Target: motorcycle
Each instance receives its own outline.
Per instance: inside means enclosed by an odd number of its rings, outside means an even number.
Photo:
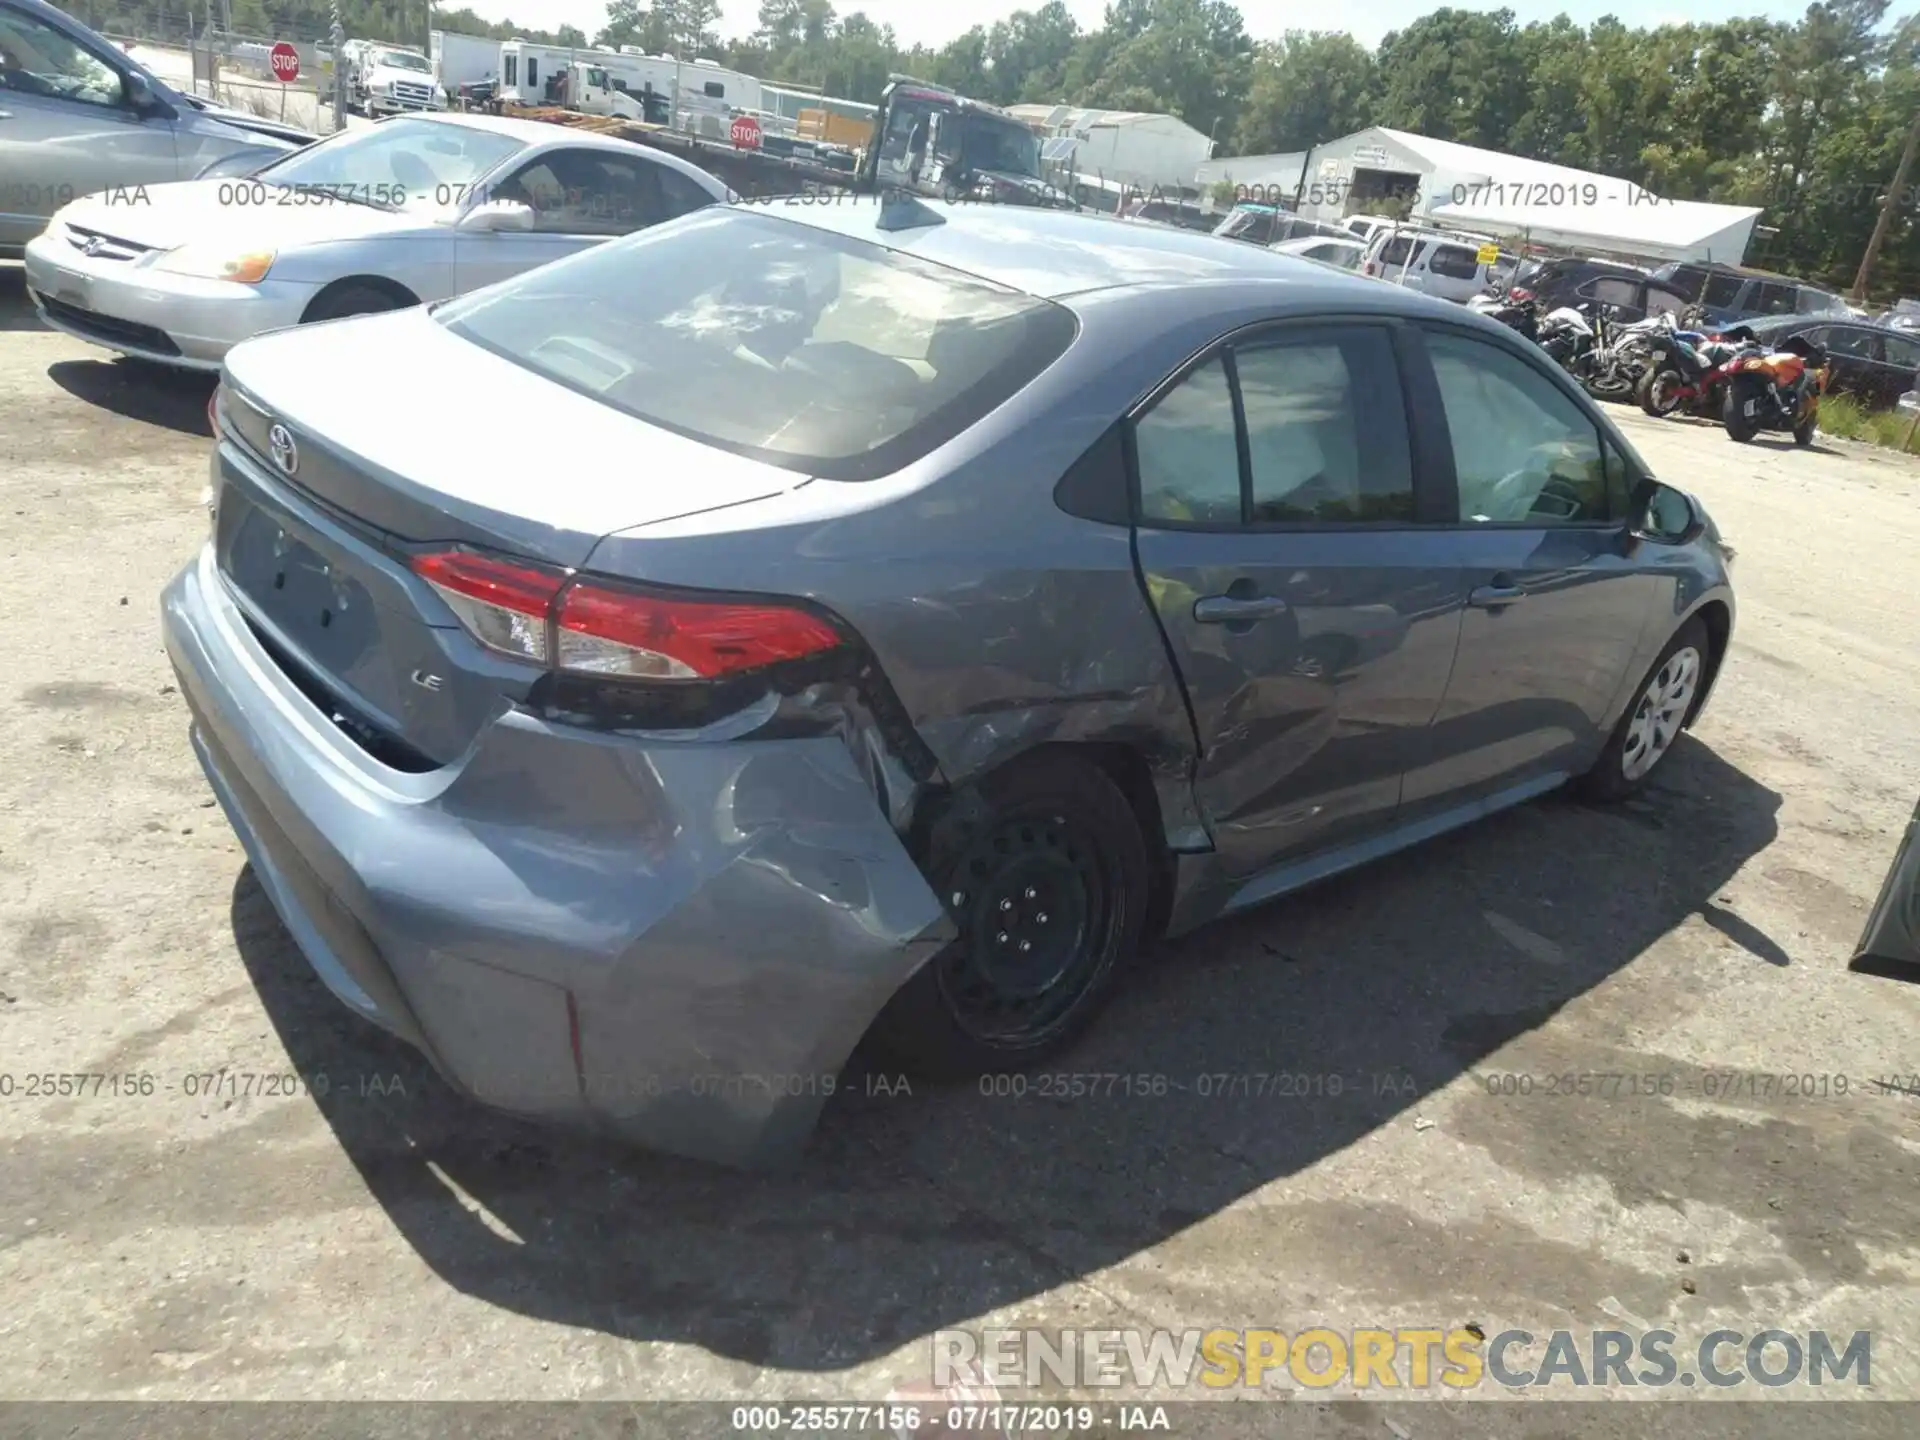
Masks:
[[[1656,337],[1651,343],[1651,361],[1636,383],[1635,398],[1647,415],[1661,417],[1677,413],[1717,417],[1721,412],[1725,382],[1734,359],[1758,348],[1752,332],[1743,326],[1717,335],[1677,329],[1670,336]]]
[[[1584,311],[1575,307],[1560,307],[1548,313],[1539,323],[1535,342],[1558,364],[1578,380],[1591,372],[1597,342],[1596,331]]]
[[[1817,427],[1818,407],[1829,377],[1829,359],[1824,349],[1798,335],[1784,340],[1778,350],[1753,350],[1730,361],[1723,403],[1723,423],[1730,438],[1743,444],[1761,430],[1790,430],[1797,446],[1809,446]]]
[[[1497,291],[1489,291],[1473,297],[1467,303],[1470,310],[1493,319],[1537,343],[1539,338],[1539,314],[1537,304],[1524,292],[1503,294]]]
[[[1675,317],[1668,312],[1625,325],[1608,327],[1587,388],[1597,399],[1623,401],[1635,395],[1640,381],[1652,364],[1654,345],[1678,333]]]

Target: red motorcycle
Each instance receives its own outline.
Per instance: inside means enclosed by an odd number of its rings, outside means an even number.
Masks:
[[[1656,336],[1651,342],[1652,359],[1637,383],[1635,398],[1647,414],[1658,417],[1679,413],[1716,418],[1721,417],[1726,383],[1743,357],[1755,352],[1757,344],[1752,332],[1743,326],[1709,336],[1700,344],[1691,344],[1675,335]]]

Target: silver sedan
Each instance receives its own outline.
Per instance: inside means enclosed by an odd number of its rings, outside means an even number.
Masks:
[[[338,135],[247,176],[100,192],[62,207],[25,255],[27,288],[45,321],[58,330],[116,352],[184,369],[217,371],[229,348],[257,334],[304,323],[401,308],[465,293],[730,197],[722,182],[682,160],[635,144],[534,122],[451,114],[401,118]]]

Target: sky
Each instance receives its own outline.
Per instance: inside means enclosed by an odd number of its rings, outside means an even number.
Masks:
[[[1239,0],[1248,32],[1257,40],[1276,38],[1289,29],[1345,29],[1370,48],[1388,33],[1437,8],[1448,0],[1371,0],[1339,10],[1313,0]],[[901,45],[924,43],[936,48],[975,25],[988,25],[1020,8],[1037,8],[1039,0],[839,0],[840,13],[863,11],[877,23],[891,25]],[[1629,26],[1648,27],[1694,19],[1723,19],[1727,15],[1690,12],[1673,0],[1567,0],[1563,3],[1530,3],[1526,0],[1506,0],[1521,24],[1565,13],[1582,24],[1612,13]],[[571,23],[592,36],[605,22],[605,0],[465,0],[469,8],[488,20],[512,19],[547,30]],[[759,0],[722,0],[722,35],[730,38],[750,32],[756,21]],[[1804,13],[1806,0],[1748,0],[1726,8],[1730,12],[1790,20]],[[1102,22],[1106,0],[1066,0],[1082,27],[1095,28]],[[1458,4],[1457,8],[1496,10],[1500,4]]]

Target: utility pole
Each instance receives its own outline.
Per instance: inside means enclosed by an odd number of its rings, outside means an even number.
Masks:
[[[333,61],[333,96],[334,130],[338,132],[346,128],[346,72],[342,49],[345,42],[345,35],[340,0],[332,0],[331,11],[331,23],[329,35]]]
[[[1916,109],[1891,185],[1881,204],[1879,215],[1860,264],[1853,286],[1853,299],[1857,302],[1864,301],[1872,272],[1891,226],[1893,215],[1906,196],[1908,178],[1920,147],[1920,109]]]
[[[1916,108],[1892,182],[1882,201],[1878,216],[1854,282],[1852,295],[1856,303],[1864,302],[1872,271],[1890,229],[1894,211],[1905,201],[1909,175],[1920,147],[1920,108]],[[1898,46],[1914,37],[1920,17],[1908,20],[1894,43]]]

